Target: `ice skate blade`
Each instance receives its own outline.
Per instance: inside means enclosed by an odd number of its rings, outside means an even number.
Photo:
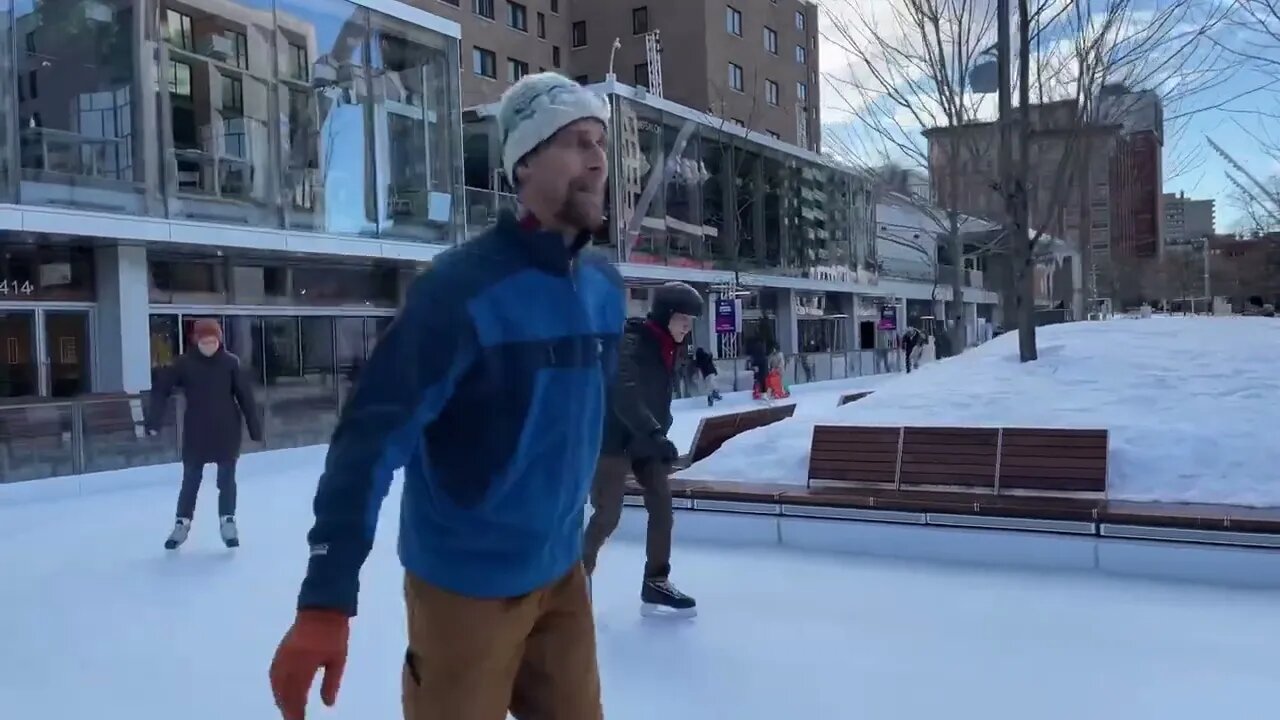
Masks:
[[[657,604],[649,603],[642,603],[640,612],[642,617],[648,618],[671,619],[690,619],[697,616],[697,608],[679,609]]]

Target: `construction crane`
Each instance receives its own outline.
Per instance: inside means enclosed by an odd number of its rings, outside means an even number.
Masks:
[[[1225,174],[1228,181],[1248,200],[1259,208],[1263,217],[1280,226],[1280,195],[1270,190],[1239,163],[1219,145],[1210,138],[1206,137],[1208,144],[1227,162],[1230,167],[1241,175],[1259,191],[1261,198],[1249,189],[1246,185],[1233,175],[1229,173]]]

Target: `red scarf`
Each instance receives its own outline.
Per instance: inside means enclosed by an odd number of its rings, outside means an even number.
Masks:
[[[660,347],[661,355],[668,372],[673,372],[677,347],[677,343],[671,335],[668,329],[664,328],[652,320],[645,320],[645,326],[654,336],[658,340]]]

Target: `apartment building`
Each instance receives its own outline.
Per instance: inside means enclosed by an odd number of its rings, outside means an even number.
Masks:
[[[1164,214],[1164,243],[1166,247],[1174,247],[1191,243],[1214,236],[1216,231],[1215,212],[1215,203],[1214,199],[1200,200],[1187,198],[1185,193],[1163,195]]]
[[[660,73],[662,97],[809,150],[820,150],[817,5],[809,0],[735,0],[708,2],[673,0],[409,0],[412,4],[457,22],[462,29],[462,106],[473,107],[495,101],[510,84],[527,73],[553,69],[587,84],[603,82],[611,70],[620,82],[656,91]],[[651,68],[649,43],[655,42],[660,68]]]

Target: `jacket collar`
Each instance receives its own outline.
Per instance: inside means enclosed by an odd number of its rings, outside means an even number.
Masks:
[[[499,217],[497,226],[500,236],[518,246],[536,267],[553,274],[568,274],[571,262],[590,241],[591,234],[585,231],[581,232],[570,246],[565,245],[564,236],[557,232],[545,230],[531,213],[525,213],[519,217],[511,210],[504,210]]]

